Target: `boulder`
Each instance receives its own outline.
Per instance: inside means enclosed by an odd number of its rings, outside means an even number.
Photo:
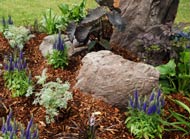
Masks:
[[[77,77],[77,81],[74,87],[75,89],[79,89],[84,92],[91,93],[94,97],[103,99],[106,102],[114,106],[118,106],[119,108],[126,109],[128,102],[129,95],[133,95],[133,92],[137,89],[141,95],[149,95],[154,87],[158,87],[159,76],[159,72],[152,66],[147,64],[133,62],[129,60],[125,59],[118,55],[114,54],[109,51],[103,50],[101,51],[88,53],[82,60],[82,66]]]
[[[57,35],[48,35],[50,36],[46,36],[43,40],[39,47],[39,49],[44,57],[48,56],[47,55],[52,53],[53,51],[53,45],[57,37]],[[68,48],[68,53],[69,57],[70,57],[75,54],[88,48],[86,47],[88,46],[85,46],[77,48],[76,47],[78,44],[75,40],[74,43],[70,43],[72,42],[68,41],[68,38],[64,36],[63,38],[64,38],[65,43]]]

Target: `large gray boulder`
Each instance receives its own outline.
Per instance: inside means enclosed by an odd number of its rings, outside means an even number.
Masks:
[[[121,108],[126,108],[128,101],[129,96],[134,94],[132,93],[137,89],[141,95],[149,95],[154,87],[158,87],[159,73],[154,67],[146,64],[133,62],[123,58],[120,56],[112,53],[112,52],[104,50],[104,51],[95,52],[89,53],[82,59],[82,66],[80,70],[77,78],[77,82],[74,88],[77,88],[84,92],[88,93],[92,93],[92,95],[98,98],[101,98],[108,103],[112,105],[117,106]]]

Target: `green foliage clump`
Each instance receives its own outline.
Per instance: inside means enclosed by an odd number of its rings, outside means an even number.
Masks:
[[[10,26],[6,29],[5,30],[3,33],[3,34],[7,40],[8,40],[11,47],[13,48],[18,47],[21,51],[24,48],[24,44],[33,36],[29,34],[31,33],[30,32],[29,29],[26,28],[22,26],[18,27],[17,27],[13,25]]]
[[[87,14],[86,9],[85,10],[87,0],[82,0],[82,2],[78,5],[76,4],[71,7],[68,6],[70,5],[63,3],[62,4],[58,6],[62,13],[61,19],[63,24],[65,24],[65,28],[68,24],[68,23],[72,21],[77,22],[81,21],[86,15]]]
[[[68,4],[63,3],[58,6],[62,14],[61,16],[56,15],[52,10],[53,9],[47,9],[47,10],[43,15],[43,19],[42,17],[41,24],[42,30],[49,34],[53,34],[58,33],[59,30],[65,30],[68,25],[71,21],[78,22],[82,20],[86,15],[86,8],[85,10],[86,2],[88,0],[83,0],[80,5],[73,5],[72,9]]]
[[[70,87],[69,83],[68,82],[64,83],[58,78],[57,78],[56,82],[51,81],[46,83],[45,84],[46,76],[45,74],[47,69],[46,69],[42,71],[42,76],[38,76],[36,77],[38,80],[38,84],[41,84],[42,86],[42,90],[41,88],[40,92],[35,94],[36,97],[33,103],[36,104],[40,103],[39,104],[46,108],[46,122],[49,123],[54,122],[54,117],[58,115],[59,114],[58,110],[63,108],[66,109],[68,101],[72,99],[72,93],[68,91]]]
[[[180,92],[185,94],[187,95],[190,90],[190,51],[187,49],[180,53],[180,55],[179,60],[175,62],[174,58],[173,60],[172,58],[167,64],[161,65],[157,67],[157,71],[158,69],[160,73],[160,79],[161,89],[162,89],[164,93],[176,92]]]

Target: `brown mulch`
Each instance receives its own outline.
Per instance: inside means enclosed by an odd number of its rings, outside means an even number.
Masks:
[[[24,97],[12,98],[11,93],[4,85],[2,74],[0,76],[0,97],[7,108],[11,107],[14,113],[14,117],[19,121],[26,125],[30,118],[32,114],[34,118],[34,122],[38,125],[39,131],[40,139],[52,139],[65,138],[74,139],[76,138],[85,139],[86,130],[88,126],[88,122],[90,115],[94,112],[100,112],[100,115],[96,116],[97,130],[96,135],[98,139],[133,139],[133,138],[126,128],[124,122],[126,118],[124,113],[117,108],[111,106],[100,100],[94,98],[88,94],[81,92],[78,90],[73,90],[73,100],[69,102],[69,107],[66,111],[61,109],[59,116],[55,118],[56,123],[46,124],[45,121],[45,109],[38,105],[33,105],[32,103],[34,99],[33,97]],[[32,74],[32,79],[35,83],[35,80],[34,76],[41,75],[41,73],[44,68],[48,68],[47,74],[48,76],[48,81],[52,80],[54,81],[58,76],[63,81],[67,81],[71,84],[71,88],[73,87],[76,81],[76,77],[80,68],[82,56],[78,55],[71,57],[69,61],[69,66],[63,70],[61,69],[53,69],[47,62],[41,54],[39,50],[39,45],[42,41],[42,39],[47,35],[43,34],[36,34],[34,38],[29,41],[24,48],[24,55],[27,60],[28,66]],[[0,62],[2,65],[4,55],[7,55],[12,51],[5,38],[0,33]],[[190,138],[190,136],[182,137],[183,133],[177,132],[165,132],[162,139],[186,139]],[[181,112],[178,106],[174,104],[168,99],[166,99],[166,104],[165,109],[173,108]],[[181,94],[175,95],[175,94],[170,97],[175,98],[183,101],[183,98]],[[4,116],[9,112],[5,113],[0,111],[0,117]],[[122,51],[115,51],[116,54]],[[124,55],[123,50],[121,55]]]

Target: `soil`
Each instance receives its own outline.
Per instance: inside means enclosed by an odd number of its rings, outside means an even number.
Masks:
[[[39,46],[43,39],[47,35],[43,34],[35,34],[35,37],[31,39],[24,47],[24,55],[27,60],[28,67],[32,74],[32,79],[34,83],[36,82],[35,75],[41,75],[41,73],[44,68],[48,68],[47,74],[48,76],[48,81],[55,81],[58,76],[62,81],[67,81],[71,84],[71,88],[73,95],[73,100],[69,102],[69,106],[67,110],[60,110],[59,116],[55,117],[55,123],[47,124],[45,122],[45,110],[42,106],[32,104],[34,97],[22,97],[12,98],[11,93],[4,85],[4,81],[1,73],[0,76],[0,98],[1,98],[0,102],[1,106],[0,115],[1,119],[8,114],[8,110],[4,109],[11,107],[15,118],[26,126],[32,114],[34,118],[34,122],[38,125],[40,139],[85,139],[86,134],[90,115],[94,112],[100,112],[100,115],[96,116],[96,122],[97,126],[96,139],[132,139],[134,138],[126,128],[124,122],[126,118],[125,113],[120,111],[119,109],[111,106],[100,100],[94,98],[88,94],[77,90],[72,90],[72,88],[76,81],[76,77],[81,66],[81,59],[85,54],[76,55],[70,58],[69,62],[69,66],[64,69],[54,69],[49,65],[48,65],[46,60],[41,54],[39,50]],[[4,55],[8,55],[12,51],[6,39],[0,33],[0,63],[3,64]],[[164,132],[163,139],[190,139],[190,136],[183,136],[183,132],[178,132]],[[168,109],[172,109],[178,112],[182,113],[187,114],[184,110],[180,109],[180,107],[174,104],[170,99],[166,98],[165,109],[166,116],[169,115]],[[187,102],[182,94],[177,93],[169,96],[170,98],[174,98],[180,100],[184,102],[190,107],[190,103]],[[124,55],[124,53],[120,51],[114,51],[119,54]],[[134,59],[135,62],[139,60]],[[129,56],[123,56],[126,57],[131,57]]]

